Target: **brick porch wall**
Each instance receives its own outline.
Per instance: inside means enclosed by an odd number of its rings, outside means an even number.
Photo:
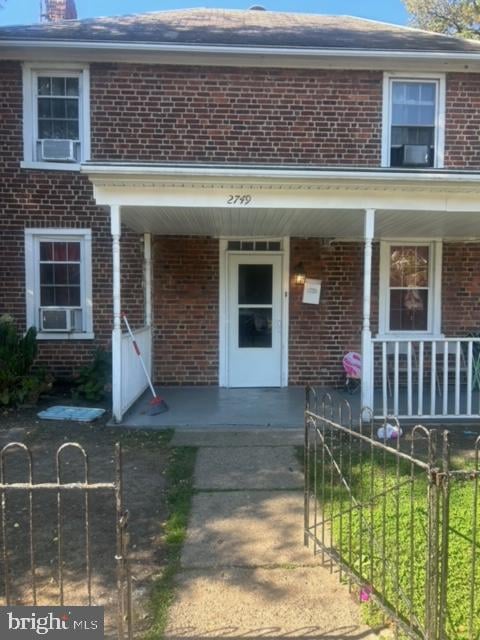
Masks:
[[[154,356],[156,381],[162,384],[218,384],[218,240],[210,238],[176,237],[156,237],[154,245]],[[302,385],[309,382],[322,385],[341,386],[344,381],[342,358],[346,351],[361,349],[363,289],[363,243],[337,242],[325,247],[318,239],[292,238],[290,261],[292,275],[296,263],[303,262],[308,277],[322,279],[322,290],[320,306],[302,304],[302,288],[290,281],[289,336],[289,385]],[[443,330],[447,336],[464,335],[473,330],[480,330],[480,277],[477,266],[480,262],[480,244],[445,243],[443,266]],[[371,318],[372,332],[376,334],[378,323],[378,286],[379,244],[375,243],[373,249],[372,308]]]
[[[469,244],[452,243],[448,242],[443,245],[442,307],[443,305],[442,329],[447,337],[466,336],[471,332],[480,333],[480,243]]]
[[[209,385],[218,385],[219,340],[218,323],[219,305],[219,240],[207,237],[163,236],[154,238],[154,259],[153,278],[154,299],[153,306],[154,328],[154,379],[160,384]]]
[[[292,272],[297,262],[303,262],[307,277],[322,279],[321,303],[317,305],[302,304],[303,287],[296,285],[291,280],[290,299],[289,356],[289,384],[296,385],[310,383],[337,386],[344,381],[342,362],[343,355],[349,350],[359,350],[361,344],[363,268],[363,245],[359,243],[334,243],[330,246],[324,246],[319,239],[304,239],[292,238],[290,262]]]

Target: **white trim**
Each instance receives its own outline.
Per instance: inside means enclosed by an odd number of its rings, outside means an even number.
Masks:
[[[406,169],[401,170],[381,168],[377,170],[356,170],[314,169],[310,170],[283,168],[253,168],[234,166],[229,167],[193,166],[152,166],[137,164],[82,164],[81,172],[92,177],[94,182],[98,175],[111,177],[120,176],[127,182],[129,177],[133,181],[139,177],[187,177],[250,178],[312,181],[327,180],[349,181],[358,180],[385,182],[444,182],[461,183],[469,182],[480,183],[480,172],[451,171],[413,170]]]
[[[442,311],[441,299],[442,295],[442,266],[443,244],[441,240],[435,239],[416,240],[399,238],[392,240],[380,240],[379,278],[378,333],[377,338],[388,340],[400,339],[408,340],[441,339]],[[390,249],[391,245],[406,246],[429,246],[430,250],[429,278],[428,329],[424,331],[389,331],[389,321],[390,289],[389,283],[390,271]]]
[[[288,387],[289,381],[289,328],[290,306],[290,237],[285,236],[282,243],[283,253],[282,265],[283,269],[282,280],[283,284],[282,291],[282,350],[281,359],[282,364],[281,381],[282,387]]]
[[[230,279],[228,267],[230,255],[239,255],[250,256],[260,255],[264,256],[275,255],[280,255],[282,259],[281,286],[281,319],[282,323],[281,342],[281,387],[288,387],[289,363],[289,304],[290,272],[290,238],[286,236],[280,238],[276,236],[269,237],[265,236],[254,237],[238,236],[219,237],[219,387],[229,387],[228,373],[229,369],[228,341],[229,331],[229,311],[228,307],[229,295],[228,288]],[[269,241],[280,240],[282,247],[280,251],[251,251],[237,250],[228,251],[228,240],[265,240]]]
[[[152,233],[144,233],[143,236],[144,260],[144,285],[145,307],[144,311],[145,327],[151,327],[152,323]]]
[[[37,169],[79,171],[82,162],[87,162],[90,158],[91,149],[90,132],[90,75],[89,66],[85,64],[48,62],[40,63],[26,63],[22,64],[23,78],[23,160],[20,164],[21,168],[28,169]],[[60,76],[79,77],[79,123],[80,161],[75,163],[36,161],[36,153],[37,129],[38,125],[35,83],[37,76],[42,73]]]
[[[34,49],[62,49],[122,51],[186,53],[194,55],[203,54],[223,55],[234,54],[244,57],[253,56],[269,56],[295,58],[349,58],[356,59],[360,58],[369,59],[385,58],[389,59],[442,61],[449,60],[472,62],[480,62],[480,51],[473,52],[427,51],[411,50],[389,50],[322,48],[317,48],[258,46],[201,45],[187,44],[146,43],[130,42],[113,42],[70,40],[14,39],[2,39],[0,46],[4,48],[18,48],[24,51]]]
[[[445,134],[446,89],[446,75],[443,73],[416,73],[385,72],[383,76],[382,128],[381,167],[390,167],[391,122],[392,108],[392,87],[393,81],[420,82],[423,80],[434,82],[437,88],[436,95],[435,130],[435,149],[434,168],[440,169],[444,168]]]
[[[45,162],[25,161],[21,161],[19,166],[23,169],[49,170],[58,171],[74,171],[79,172],[82,165],[75,163]]]
[[[60,340],[64,341],[77,340],[92,340],[95,338],[95,334],[93,332],[89,333],[88,332],[82,333],[75,332],[73,333],[66,333],[44,332],[37,332],[37,340],[44,341],[50,341],[48,340],[56,341]]]
[[[227,324],[228,320],[227,305],[228,261],[227,251],[228,238],[220,238],[219,241],[219,387],[228,387],[228,351],[227,344],[228,328]]]
[[[56,240],[60,237],[65,240],[71,239],[76,240],[81,239],[82,243],[81,276],[81,307],[84,312],[82,318],[84,331],[71,333],[38,332],[37,338],[41,340],[89,340],[94,338],[93,327],[92,273],[92,250],[91,243],[92,235],[90,229],[46,228],[24,228],[25,256],[26,319],[27,327],[34,326],[38,327],[37,311],[39,307],[38,254],[38,242],[42,240]]]
[[[112,239],[112,286],[113,308],[112,351],[112,411],[115,422],[120,422],[123,416],[122,381],[122,337],[121,314],[121,259],[120,250],[121,228],[121,208],[117,205],[110,205],[110,227]]]
[[[362,374],[361,397],[362,407],[373,409],[374,394],[373,377],[374,362],[373,361],[373,351],[371,327],[371,300],[372,278],[372,247],[375,229],[375,215],[376,213],[374,209],[366,209],[364,215],[364,257],[363,280],[362,330]]]

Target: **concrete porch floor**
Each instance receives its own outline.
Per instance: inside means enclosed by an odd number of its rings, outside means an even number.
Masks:
[[[304,394],[304,387],[272,388],[241,388],[230,389],[211,386],[195,387],[160,387],[155,390],[164,399],[169,407],[168,412],[157,415],[150,415],[151,392],[145,393],[125,415],[121,425],[129,427],[161,428],[174,427],[204,428],[232,426],[299,428],[303,424]]]
[[[146,391],[123,418],[122,426],[137,428],[162,429],[167,427],[197,429],[219,429],[223,427],[262,428],[300,430],[303,426],[303,415],[305,399],[305,387],[295,386],[284,388],[222,388],[211,386],[183,387],[157,387],[157,394],[164,398],[169,407],[167,412],[156,415],[150,415],[151,393]],[[328,392],[332,397],[333,405],[336,411],[341,400],[345,399],[350,403],[354,422],[360,411],[361,401],[360,393],[349,394],[340,389],[316,388],[319,400]],[[377,415],[382,414],[382,397],[380,389],[376,389],[374,400]],[[407,414],[407,403],[406,392],[402,389],[400,396],[400,413]],[[465,419],[436,418],[434,422],[445,424],[465,423]],[[402,423],[408,421],[431,423],[427,418],[418,418],[402,419]],[[474,392],[473,407],[479,407],[478,392]],[[449,394],[449,410],[453,408],[453,389]],[[461,393],[461,408],[465,407],[465,394]],[[390,411],[392,411],[393,398],[388,397]],[[441,397],[437,396],[437,407],[441,407]],[[428,403],[425,399],[424,412],[428,413]],[[414,393],[413,406],[419,406]],[[466,421],[479,422],[478,416]]]
[[[194,387],[177,387],[157,387],[157,393],[165,400],[169,407],[169,411],[158,415],[150,415],[151,394],[146,392],[133,406],[124,417],[122,425],[128,427],[138,427],[160,429],[168,427],[209,428],[234,427],[301,429],[303,425],[303,417],[305,398],[305,387],[295,386],[284,388],[221,388],[212,386]],[[359,412],[360,404],[360,394],[349,395],[338,390],[323,389],[317,390],[320,398],[327,391],[332,394],[335,404],[342,398],[346,398],[350,401],[354,414]]]

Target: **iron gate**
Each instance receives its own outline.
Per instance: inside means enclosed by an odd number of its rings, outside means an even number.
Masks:
[[[111,556],[116,565],[116,587],[118,606],[116,617],[118,640],[133,639],[132,615],[131,579],[128,552],[128,512],[124,510],[122,483],[122,450],[119,444],[115,444],[114,469],[114,480],[110,482],[91,482],[88,456],[84,448],[78,443],[68,442],[59,447],[55,455],[55,482],[35,482],[33,456],[29,447],[19,442],[12,442],[0,449],[0,472],[1,570],[0,579],[3,584],[5,604],[37,605],[39,579],[36,552],[37,533],[42,529],[34,521],[34,506],[37,495],[42,492],[56,496],[56,586],[57,595],[54,601],[47,604],[74,605],[80,603],[66,601],[64,589],[65,585],[65,496],[76,494],[82,496],[83,507],[81,517],[83,521],[82,532],[78,532],[78,538],[83,537],[82,551],[85,570],[85,581],[88,605],[97,604],[92,596],[92,554],[90,508],[92,495],[102,493],[109,495],[115,514],[115,551]],[[11,566],[17,532],[20,528],[26,528],[25,537],[28,542],[22,558],[28,562],[29,584],[28,595],[24,591],[21,600],[11,594],[16,578]],[[7,457],[15,451],[24,454],[27,476],[22,482],[9,482],[7,470]],[[79,452],[82,477],[76,481],[65,481],[65,453],[70,452]],[[25,496],[27,504],[23,527],[17,522],[11,523],[10,502],[16,495]]]
[[[475,440],[470,464],[459,470],[451,463],[450,433],[417,425],[408,434],[391,440],[387,438],[387,425],[396,429],[401,427],[395,418],[389,417],[382,422],[375,422],[371,411],[363,408],[354,421],[349,403],[343,400],[335,406],[329,393],[318,401],[315,391],[307,387],[305,418],[305,444],[304,449],[305,483],[304,536],[306,545],[313,544],[313,549],[333,571],[334,567],[368,609],[370,621],[375,617],[394,626],[396,637],[401,633],[418,640],[477,640],[480,636],[480,584],[478,532],[478,490],[480,437]],[[463,567],[461,575],[453,571],[454,564]],[[378,428],[384,426],[383,437],[378,438]]]

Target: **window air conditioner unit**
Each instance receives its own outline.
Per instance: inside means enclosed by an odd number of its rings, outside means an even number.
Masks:
[[[76,160],[75,153],[75,140],[57,139],[40,139],[40,147],[41,159],[45,161],[56,161],[73,162]]]
[[[404,145],[403,150],[403,165],[428,166],[429,164],[429,155],[430,149],[428,145]]]
[[[81,315],[82,311],[81,309],[62,308],[40,308],[40,330],[43,332],[65,332],[82,331],[81,324],[82,319]]]

